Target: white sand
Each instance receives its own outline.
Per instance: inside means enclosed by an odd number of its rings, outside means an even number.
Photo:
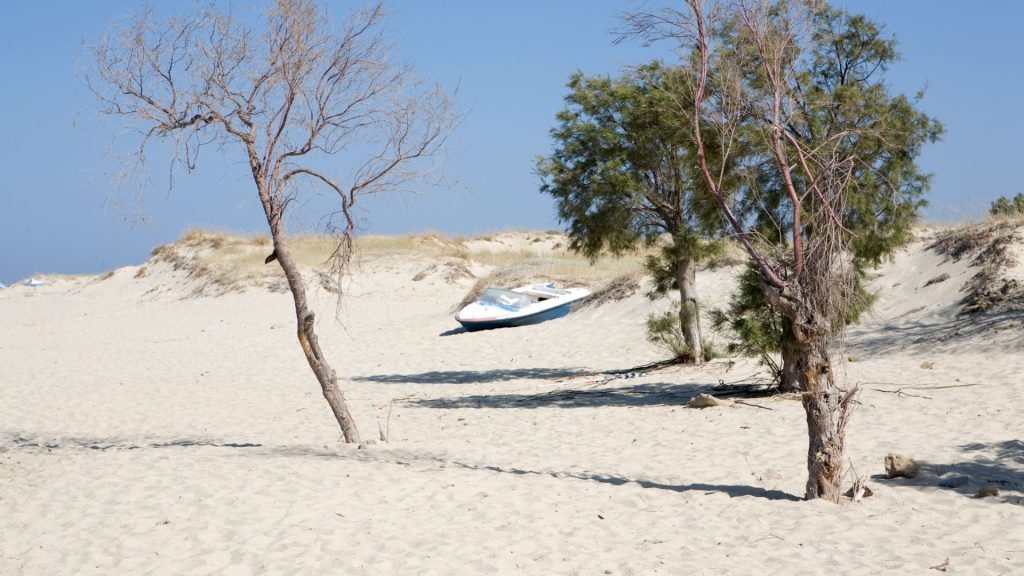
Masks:
[[[804,502],[806,430],[799,401],[779,397],[705,410],[685,408],[686,400],[720,381],[745,383],[762,376],[753,360],[718,360],[701,369],[676,368],[633,379],[587,384],[590,375],[656,361],[660,354],[643,339],[642,318],[654,306],[641,295],[541,325],[476,333],[448,333],[457,327],[449,311],[472,282],[449,285],[439,275],[411,283],[425,262],[383,258],[362,266],[337,324],[332,294],[316,291],[321,342],[340,375],[365,438],[386,429],[390,441],[360,449],[340,443],[337,427],[295,341],[290,295],[260,291],[192,299],[180,276],[157,266],[139,280],[129,267],[108,278],[56,281],[37,289],[19,285],[0,294],[0,574],[880,574],[933,574],[947,558],[949,574],[1024,574],[1024,378],[1023,315],[958,319],[959,288],[975,271],[929,252],[920,241],[878,272],[880,300],[873,316],[852,331],[836,359],[850,383],[865,388],[848,436],[849,459],[876,494],[859,503]],[[878,480],[884,456],[893,450],[920,460],[924,471],[914,480]],[[714,305],[727,298],[735,270],[700,275],[698,285]],[[969,484],[956,489],[938,487],[953,475],[969,475]],[[998,486],[999,497],[974,498],[982,485]],[[925,288],[922,284],[943,271],[952,278]]]

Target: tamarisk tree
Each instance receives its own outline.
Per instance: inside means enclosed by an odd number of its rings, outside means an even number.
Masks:
[[[687,116],[677,112],[693,101],[680,70],[654,62],[631,71],[618,78],[589,77],[577,72],[570,80],[565,109],[556,115],[560,125],[551,131],[557,147],[551,156],[538,160],[538,171],[544,181],[541,190],[555,199],[560,220],[568,223],[571,248],[593,259],[605,252],[618,255],[645,243],[652,244],[664,234],[672,240],[659,254],[648,259],[647,267],[657,279],[655,293],[661,295],[675,287],[680,296],[678,323],[686,347],[681,359],[701,364],[705,356],[700,325],[696,272],[698,263],[716,252],[718,245],[708,240],[718,222],[713,204],[696,190],[692,136]]]
[[[362,440],[334,371],[319,344],[303,278],[289,248],[285,225],[289,207],[303,194],[323,191],[337,200],[337,208],[328,220],[328,230],[338,241],[328,263],[340,282],[352,255],[355,226],[353,208],[361,197],[405,188],[433,167],[429,161],[440,152],[453,123],[450,101],[439,88],[422,86],[408,66],[394,62],[394,50],[385,40],[382,27],[384,12],[380,4],[356,11],[339,27],[311,0],[279,0],[262,12],[257,24],[250,25],[209,5],[187,16],[159,20],[150,8],[103,35],[89,49],[91,60],[86,81],[99,100],[103,114],[117,117],[141,136],[138,146],[127,162],[136,167],[145,165],[147,151],[155,145],[173,150],[172,165],[193,169],[204,151],[211,145],[246,162],[272,237],[273,251],[266,261],[276,260],[284,271],[294,302],[298,342],[348,443]]]
[[[847,130],[872,129],[869,137],[844,138],[834,143],[856,157],[840,218],[851,234],[849,249],[857,275],[853,294],[844,313],[844,323],[854,323],[874,299],[863,285],[864,273],[910,239],[910,232],[931,179],[918,168],[916,160],[924,144],[936,141],[943,131],[940,123],[916,109],[916,101],[901,94],[891,95],[884,83],[884,73],[898,58],[895,39],[885,36],[881,27],[865,17],[822,5],[810,20],[812,40],[806,65],[797,71],[798,90],[791,94],[792,104],[804,121],[785,126],[791,137],[810,149]],[[769,306],[757,288],[757,268],[749,268],[742,283],[744,289],[734,296],[725,312],[714,311],[715,326],[729,325],[741,340],[733,349],[760,355],[775,374],[783,391],[802,391],[798,371],[798,349],[790,322]],[[747,182],[747,195],[757,200],[749,204],[754,225],[764,239],[784,246],[788,241],[786,230],[791,229],[793,214],[777,163],[761,163],[764,174]],[[757,76],[756,55],[733,48],[733,59],[745,62],[746,74]],[[732,46],[740,45],[739,27],[721,29],[733,37]],[[781,364],[776,363],[771,353],[781,353]]]
[[[808,93],[809,70],[815,67],[815,46],[827,37],[816,33],[814,23],[828,6],[817,0],[686,0],[684,9],[667,8],[626,15],[624,33],[651,40],[670,39],[678,42],[693,64],[692,128],[698,165],[706,190],[754,265],[766,302],[786,320],[792,330],[795,368],[801,389],[808,429],[806,498],[839,501],[845,450],[845,430],[854,408],[857,389],[842,390],[834,372],[830,352],[857,291],[856,243],[868,235],[853,227],[851,205],[858,201],[873,202],[871,195],[857,197],[858,170],[866,169],[865,150],[885,142],[887,125],[897,118],[885,112],[865,118],[863,123],[834,122],[831,130],[818,130],[819,116],[799,105]],[[779,202],[788,214],[785,245],[761,236],[754,220],[744,217],[743,206],[755,203],[750,183],[733,188],[727,178],[729,160],[754,173],[767,166],[780,191]],[[821,92],[816,107],[834,103],[838,95]],[[750,151],[736,145],[743,140],[752,144]],[[860,74],[857,67],[846,72]]]

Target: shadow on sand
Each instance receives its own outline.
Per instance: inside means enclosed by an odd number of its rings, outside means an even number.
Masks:
[[[5,444],[13,448],[50,450],[68,448],[86,449],[99,451],[116,450],[134,450],[146,448],[199,447],[234,448],[254,448],[263,447],[258,443],[236,442],[226,442],[207,439],[189,438],[180,438],[172,440],[156,442],[131,442],[123,439],[109,438],[65,438],[58,440],[49,440],[38,438],[30,438],[18,433],[1,433],[0,438],[0,449]]]
[[[685,405],[698,394],[710,391],[715,387],[709,384],[689,384],[646,383],[613,387],[609,386],[552,390],[529,394],[487,394],[456,397],[444,397],[420,399],[408,401],[409,405],[439,409],[480,408],[578,408],[676,406]]]
[[[747,496],[763,498],[771,500],[799,501],[803,499],[779,490],[771,490],[753,486],[698,483],[682,484],[666,484],[640,479],[630,479],[614,475],[586,474],[567,472],[536,471],[513,468],[505,468],[497,466],[478,466],[454,463],[458,467],[475,470],[482,470],[505,474],[546,476],[554,478],[569,478],[578,480],[589,481],[618,486],[633,484],[645,489],[667,490],[677,492],[684,492],[695,491],[707,493],[724,493],[733,498]]]
[[[415,374],[395,374],[373,375],[352,377],[352,381],[362,381],[393,384],[475,384],[497,382],[524,379],[550,379],[567,378],[585,375],[584,371],[571,369],[524,368],[522,369],[500,369],[481,371],[468,370],[464,371],[434,371]]]
[[[269,449],[272,454],[283,457],[312,458],[382,462],[406,467],[417,466],[434,469],[456,468],[469,471],[526,476],[548,477],[557,480],[571,480],[602,483],[617,486],[633,485],[645,489],[684,492],[722,493],[734,498],[747,496],[779,501],[802,501],[800,497],[778,490],[772,490],[754,486],[704,483],[669,484],[643,479],[635,479],[614,475],[575,472],[541,471],[493,465],[465,463],[433,456],[389,450],[334,450],[303,446],[283,447]]]
[[[999,494],[996,498],[1005,503],[1024,504],[1024,442],[1017,439],[988,443],[972,443],[963,445],[959,448],[967,460],[950,464],[919,461],[922,471],[915,479],[904,478],[888,479],[883,475],[874,476],[876,481],[895,486],[905,486],[926,489],[951,490],[968,497],[977,497],[978,489],[984,487],[993,487],[999,490]],[[956,478],[966,479],[962,485],[957,485]]]
[[[954,320],[944,322],[896,321],[892,324],[880,326],[869,334],[857,335],[856,342],[850,346],[866,355],[883,355],[910,352],[930,352],[937,345],[953,339],[979,337],[1006,330],[1020,331],[1024,321],[1024,312],[1004,312],[962,316]],[[1024,336],[1014,341],[1024,349]]]
[[[289,445],[267,446],[255,443],[220,442],[208,440],[187,438],[148,442],[109,438],[101,439],[74,438],[55,441],[28,438],[29,434],[5,433],[0,440],[0,449],[17,448],[32,451],[47,451],[71,449],[105,451],[138,450],[179,447],[252,448],[237,453],[250,458],[288,458],[373,463],[380,463],[432,471],[455,468],[474,472],[546,477],[556,480],[564,480],[594,482],[616,486],[636,486],[648,490],[666,490],[681,493],[685,492],[722,493],[734,498],[747,496],[779,501],[798,501],[802,499],[784,492],[753,486],[703,483],[673,484],[594,473],[543,471],[493,465],[466,463],[435,456],[402,450],[380,449],[358,450],[351,446],[331,449],[308,445]]]

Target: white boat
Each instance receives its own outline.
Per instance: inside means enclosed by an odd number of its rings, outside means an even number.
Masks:
[[[550,284],[536,284],[508,290],[489,288],[476,300],[459,311],[454,318],[469,331],[534,324],[564,316],[570,312],[572,303],[580,300],[590,295],[590,291],[583,288],[556,288]]]

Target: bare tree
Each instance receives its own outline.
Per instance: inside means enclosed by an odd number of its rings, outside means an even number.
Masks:
[[[853,236],[840,218],[858,158],[846,152],[854,148],[841,144],[849,139],[871,137],[870,128],[838,131],[812,146],[796,137],[806,119],[793,98],[801,88],[797,70],[811,37],[810,22],[821,3],[814,1],[733,0],[729,3],[706,0],[687,0],[687,10],[666,9],[626,15],[624,33],[652,40],[671,38],[690,50],[695,63],[692,124],[699,166],[705,185],[728,224],[757,267],[767,300],[792,323],[797,343],[796,367],[802,388],[809,435],[806,499],[825,498],[836,502],[840,498],[846,429],[858,389],[840,390],[829,355],[835,334],[841,333],[843,313],[853,293],[855,274],[848,249]],[[762,240],[733,208],[738,191],[725,188],[727,160],[737,152],[741,132],[748,141],[760,142],[761,158],[773,162],[790,205],[792,227],[786,251]]]
[[[144,167],[148,150],[157,142],[172,143],[173,164],[193,169],[201,151],[210,145],[245,155],[272,236],[273,251],[266,261],[278,260],[294,300],[298,340],[348,443],[361,440],[334,371],[319,345],[302,275],[289,249],[284,218],[300,191],[320,190],[336,196],[339,208],[328,217],[328,231],[339,240],[328,262],[339,283],[352,257],[355,223],[353,208],[360,197],[402,189],[434,168],[428,161],[440,152],[454,121],[449,98],[437,87],[423,87],[413,76],[410,67],[393,62],[394,52],[382,33],[383,10],[380,3],[353,13],[339,29],[333,28],[325,12],[311,0],[279,0],[264,11],[258,25],[251,26],[207,6],[186,17],[158,21],[150,8],[99,38],[89,49],[91,60],[87,83],[99,100],[104,114],[119,117],[142,137],[128,165]]]

